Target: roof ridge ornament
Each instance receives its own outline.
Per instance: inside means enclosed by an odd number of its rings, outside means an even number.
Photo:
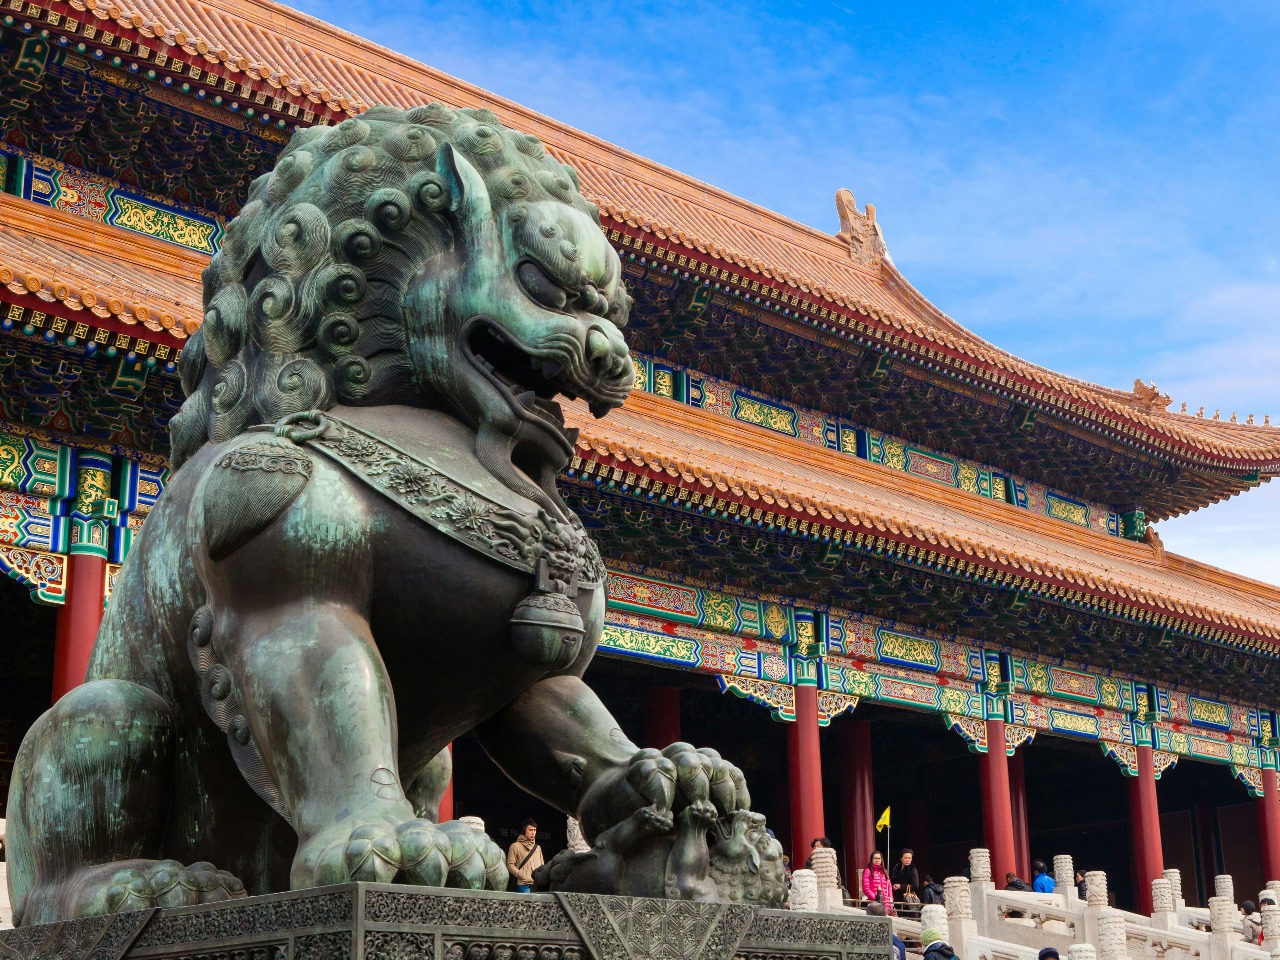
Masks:
[[[836,192],[835,199],[841,227],[836,237],[848,246],[850,257],[855,263],[878,272],[888,255],[881,228],[876,220],[876,207],[870,203],[865,204],[865,213],[858,211],[853,193],[847,189],[841,188]]]
[[[1171,395],[1161,394],[1154,380],[1146,384],[1140,379],[1135,379],[1133,387],[1133,394],[1137,405],[1148,412],[1153,412],[1166,409],[1172,401]]]

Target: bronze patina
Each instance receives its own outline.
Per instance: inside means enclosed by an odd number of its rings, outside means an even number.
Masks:
[[[717,753],[678,742],[659,752],[634,745],[583,679],[602,632],[605,572],[596,549],[554,485],[575,447],[555,397],[581,398],[598,417],[623,404],[634,378],[623,330],[630,307],[619,263],[571,169],[549,157],[539,139],[503,127],[492,113],[430,105],[403,111],[379,106],[357,119],[298,132],[272,172],[259,180],[204,275],[205,322],[181,355],[185,404],[171,424],[174,476],[119,576],[86,679],[33,725],[20,750],[9,796],[9,877],[16,920],[28,925],[130,909],[183,905],[355,880],[495,890],[508,879],[500,850],[466,823],[435,821],[450,771],[449,742],[469,731],[517,785],[580,820],[593,852],[558,856],[538,876],[551,889],[779,905],[784,895],[780,848],[753,812],[741,772]]]

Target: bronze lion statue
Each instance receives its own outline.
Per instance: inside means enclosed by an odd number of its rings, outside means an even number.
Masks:
[[[611,892],[781,903],[780,847],[734,841],[750,799],[740,771],[714,752],[677,743],[660,752],[633,744],[582,678],[599,642],[605,605],[604,568],[596,549],[555,488],[575,440],[554,397],[581,398],[598,417],[623,404],[634,378],[623,330],[630,309],[619,262],[570,168],[551,158],[538,138],[504,128],[490,112],[431,105],[402,111],[381,106],[340,124],[297,132],[272,173],[259,179],[204,275],[205,322],[180,357],[186,401],[171,425],[173,477],[121,572],[83,684],[66,695],[31,728],[19,752],[9,796],[9,879],[16,922],[32,924],[142,907],[190,904],[351,880],[498,889],[507,883],[502,854],[486,836],[459,822],[435,822],[451,766],[447,744],[469,730],[513,782],[580,821],[589,842],[604,838],[600,854],[555,863],[565,889],[583,889],[601,858],[618,866],[604,882]]]

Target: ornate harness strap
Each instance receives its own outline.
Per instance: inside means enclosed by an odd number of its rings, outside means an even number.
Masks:
[[[573,597],[579,586],[594,586],[603,583],[605,570],[596,547],[580,524],[562,522],[540,510],[536,515],[523,514],[502,505],[380,437],[327,413],[312,411],[283,418],[275,427],[276,434],[322,454],[433,528],[485,556],[546,581],[541,591]]]

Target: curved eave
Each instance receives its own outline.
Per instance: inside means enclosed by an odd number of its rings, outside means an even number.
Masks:
[[[862,327],[870,341],[999,396],[1047,411],[1078,427],[1199,473],[1217,473],[1229,482],[1220,494],[1225,497],[1280,473],[1280,428],[1206,420],[1153,407],[1133,394],[1070,378],[1027,362],[982,340],[933,306],[886,261],[875,271],[853,263],[844,242],[626,151],[306,15],[268,0],[35,0],[24,8],[55,32],[72,32],[93,47],[106,42],[129,58],[161,63],[216,89],[269,97],[273,111],[296,120],[337,120],[379,103],[407,106],[434,99],[451,105],[489,108],[506,123],[539,135],[553,152],[578,170],[585,192],[601,204],[606,225],[627,223],[657,239],[728,262],[818,309],[835,307],[837,328]]]
[[[646,394],[632,394],[625,407],[602,422],[594,420],[580,403],[566,404],[567,422],[579,428],[578,456],[613,483],[638,490],[639,477],[685,489],[687,496],[674,498],[699,511],[713,508],[726,519],[762,510],[767,527],[812,540],[840,538],[843,543],[967,578],[975,577],[1068,605],[1088,607],[1102,614],[1260,652],[1280,652],[1280,589],[1138,543],[1077,531],[1005,505],[974,498],[915,477],[887,473],[865,463],[742,424],[724,424],[680,404]]]

